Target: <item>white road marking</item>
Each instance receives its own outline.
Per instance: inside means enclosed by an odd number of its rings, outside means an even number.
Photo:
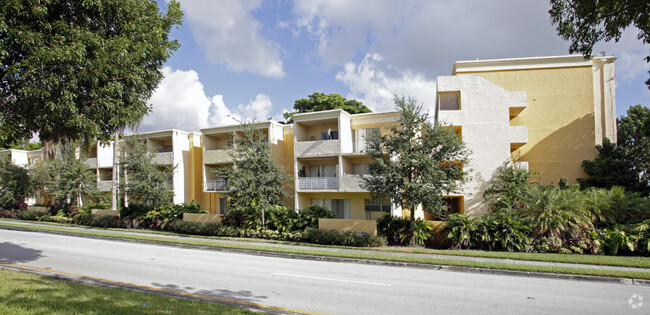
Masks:
[[[40,247],[44,247],[56,249],[60,250],[71,251],[83,252],[92,253],[96,251],[92,250],[89,250],[81,249],[66,247],[57,246],[47,245],[37,245]]]
[[[379,283],[378,283],[359,281],[340,279],[328,278],[311,276],[299,275],[280,273],[273,273],[273,275],[292,277],[305,278],[310,279],[321,280],[332,281],[350,283],[365,284],[369,285],[384,286],[391,286],[391,284]]]

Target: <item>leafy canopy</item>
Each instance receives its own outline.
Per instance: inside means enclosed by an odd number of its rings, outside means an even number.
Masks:
[[[413,225],[415,221],[415,209],[421,206],[425,212],[435,214],[442,217],[447,207],[443,196],[459,191],[465,180],[466,173],[462,167],[468,164],[470,152],[457,134],[452,130],[430,122],[428,115],[414,98],[395,97],[395,104],[400,113],[399,122],[388,127],[388,133],[384,135],[372,134],[369,138],[368,154],[374,160],[370,167],[371,176],[363,177],[363,186],[377,197],[388,197],[405,209],[410,210],[410,218]]]
[[[640,105],[636,105],[629,108],[626,116],[621,116],[617,121],[617,145],[612,144],[609,139],[604,139],[602,146],[595,146],[599,153],[598,157],[593,161],[586,160],[582,162],[582,166],[590,178],[578,178],[582,188],[591,187],[609,188],[613,186],[623,186],[629,191],[636,191],[646,195],[650,192],[650,109]]]
[[[0,156],[0,208],[11,209],[20,203],[24,202],[26,197],[32,193],[33,189],[31,178],[27,169],[12,164],[8,156]]]
[[[135,123],[149,111],[147,101],[162,78],[161,67],[178,45],[177,40],[169,40],[168,35],[172,27],[181,23],[182,12],[178,3],[172,0],[168,4],[166,13],[160,13],[155,0],[97,0],[81,1],[59,0],[14,0],[0,2],[0,117],[0,147],[22,139],[28,139],[37,132],[41,140],[58,142],[83,138],[98,138],[105,141],[119,128]]]
[[[266,132],[255,128],[253,123],[242,123],[242,131],[236,139],[235,148],[230,152],[234,162],[234,167],[213,169],[221,177],[228,180],[229,198],[228,202],[231,209],[251,209],[262,212],[262,225],[265,224],[264,215],[265,211],[281,205],[285,193],[282,188],[282,182],[290,179],[283,168],[273,159]]]
[[[80,206],[82,196],[94,196],[97,194],[96,173],[84,163],[85,157],[78,154],[74,144],[69,144],[61,147],[62,154],[58,157],[54,159],[46,159],[38,163],[33,170],[33,179],[36,187],[40,190],[53,196],[55,200],[59,205],[72,204]]]
[[[647,0],[598,1],[588,0],[550,0],[551,8],[549,12],[552,24],[556,25],[557,32],[564,40],[571,40],[570,53],[577,52],[582,53],[587,59],[591,56],[594,45],[601,40],[608,41],[613,40],[618,41],[626,28],[632,26],[638,29],[637,39],[646,44],[650,43],[650,5]],[[650,55],[645,58],[646,62],[650,62]],[[650,78],[646,83],[650,90]]]
[[[316,92],[305,98],[295,101],[292,113],[283,113],[287,123],[292,123],[292,116],[296,113],[315,112],[336,109],[341,109],[351,114],[365,113],[371,112],[371,110],[362,103],[356,100],[349,100],[338,94],[328,94]]]

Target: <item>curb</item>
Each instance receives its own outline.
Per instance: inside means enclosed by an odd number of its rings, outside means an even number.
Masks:
[[[400,262],[366,259],[323,256],[318,255],[286,253],[267,251],[229,248],[195,245],[171,243],[162,241],[140,240],[124,238],[117,236],[103,236],[79,234],[70,232],[51,231],[17,227],[0,226],[0,229],[29,232],[35,232],[52,234],[106,240],[113,240],[125,242],[158,245],[171,247],[237,253],[260,256],[295,259],[330,262],[351,263],[373,265],[379,265],[396,267],[413,268],[484,274],[552,279],[573,280],[612,283],[640,286],[650,286],[650,280],[600,276],[563,274],[557,273],[537,272],[470,267]]]

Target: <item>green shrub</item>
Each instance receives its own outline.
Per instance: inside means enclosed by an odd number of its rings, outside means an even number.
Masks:
[[[222,225],[219,223],[211,223],[189,222],[180,220],[176,220],[170,223],[169,230],[177,233],[194,235],[213,236],[226,236],[224,235],[219,235],[220,230],[222,229]]]
[[[226,213],[221,224],[237,228],[255,229],[257,230],[261,229],[261,214],[256,211],[251,207],[245,208],[230,208]]]
[[[99,202],[97,203],[88,203],[80,207],[79,211],[82,212],[91,212],[92,209],[109,209],[111,205],[109,203],[103,202]]]
[[[16,210],[0,210],[0,216],[1,218],[18,219],[20,211]]]
[[[518,208],[521,204],[521,199],[524,195],[525,191],[529,185],[529,178],[534,174],[526,169],[517,167],[513,164],[509,163],[498,168],[492,180],[490,181],[489,186],[482,195],[488,204],[491,211],[494,212],[505,209],[513,209]]]
[[[45,215],[43,216],[38,217],[38,221],[51,222],[53,222],[67,224],[73,223],[74,219],[70,217],[62,215],[50,216]]]
[[[478,244],[478,248],[486,250],[492,250],[516,252],[529,252],[533,250],[533,239],[531,234],[531,228],[519,219],[512,211],[506,210],[501,211],[483,216],[476,221],[476,227],[477,239],[470,243]]]
[[[169,230],[183,234],[210,236],[235,237],[240,237],[257,238],[279,240],[294,241],[298,241],[302,240],[302,234],[299,232],[281,232],[273,230],[259,230],[242,228],[238,228],[230,226],[226,226],[219,223],[207,223],[189,222],[177,220],[169,224]]]
[[[123,218],[136,218],[144,215],[148,212],[153,209],[153,207],[139,203],[128,203],[130,204],[126,207],[122,207],[120,210],[120,217]]]
[[[386,239],[381,236],[376,236],[368,234],[352,232],[340,232],[333,230],[324,230],[307,228],[303,235],[304,240],[311,243],[327,245],[335,245],[359,247],[374,247],[386,245]]]
[[[527,189],[522,201],[524,207],[518,210],[518,214],[531,226],[534,236],[539,237],[551,235],[558,235],[565,240],[567,239],[594,229],[593,222],[593,217],[591,212],[584,201],[582,193],[577,185],[573,185],[566,189],[561,189],[555,186],[531,186]]]
[[[327,208],[320,206],[312,205],[298,212],[297,222],[295,228],[297,230],[303,230],[309,227],[314,228],[318,228],[318,218],[336,218],[335,214]]]
[[[385,215],[377,219],[377,226],[378,234],[385,237],[387,239],[387,243],[392,246],[397,245],[409,245],[411,239],[409,235],[410,221],[408,218],[402,218],[394,217],[389,214],[385,214]]]
[[[292,210],[287,207],[281,206],[276,205],[265,211],[265,221],[267,230],[273,230],[281,232],[287,232],[294,231],[296,227],[297,217],[296,213]]]
[[[167,203],[160,205],[154,209],[152,209],[143,214],[136,217],[139,220],[142,227],[162,230],[166,229],[169,223],[175,220],[181,220],[183,216],[183,213],[206,213],[194,200],[188,204],[177,204]],[[142,211],[139,208],[138,211]]]
[[[478,220],[467,215],[463,214],[452,214],[447,217],[446,226],[443,232],[445,236],[449,239],[451,248],[460,249],[476,248],[476,237],[478,229]]]
[[[35,221],[42,217],[46,217],[48,216],[40,212],[34,211],[20,211],[18,214],[19,219],[24,220]]]

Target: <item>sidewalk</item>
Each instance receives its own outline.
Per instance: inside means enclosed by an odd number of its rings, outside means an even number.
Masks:
[[[54,227],[72,232],[81,230],[88,231],[108,232],[119,235],[138,235],[165,239],[188,240],[195,240],[218,244],[242,244],[259,246],[271,248],[288,248],[305,249],[334,252],[364,253],[406,257],[419,257],[439,259],[473,261],[510,264],[577,268],[643,272],[650,273],[650,269],[646,268],[623,267],[599,265],[547,262],[493,258],[432,254],[406,253],[381,250],[355,249],[325,247],[302,245],[281,244],[261,241],[247,241],[220,239],[205,238],[188,236],[181,236],[139,232],[106,230],[89,227],[60,226],[47,225],[35,223],[19,221],[12,221],[0,219],[0,222],[4,222],[29,227]],[[292,258],[301,258],[300,255],[279,253],[275,252],[271,256],[286,256]],[[239,251],[263,255],[264,253],[258,250],[236,250]],[[92,237],[86,235],[74,234],[74,236],[83,237]],[[0,226],[1,229],[13,229],[9,227]],[[100,237],[109,239],[112,237]],[[62,234],[59,232],[49,232],[54,233]],[[189,246],[192,247],[203,247],[201,246]],[[386,262],[394,265],[396,263]],[[567,275],[572,278],[576,276]],[[305,256],[314,256],[312,255],[302,255]]]

